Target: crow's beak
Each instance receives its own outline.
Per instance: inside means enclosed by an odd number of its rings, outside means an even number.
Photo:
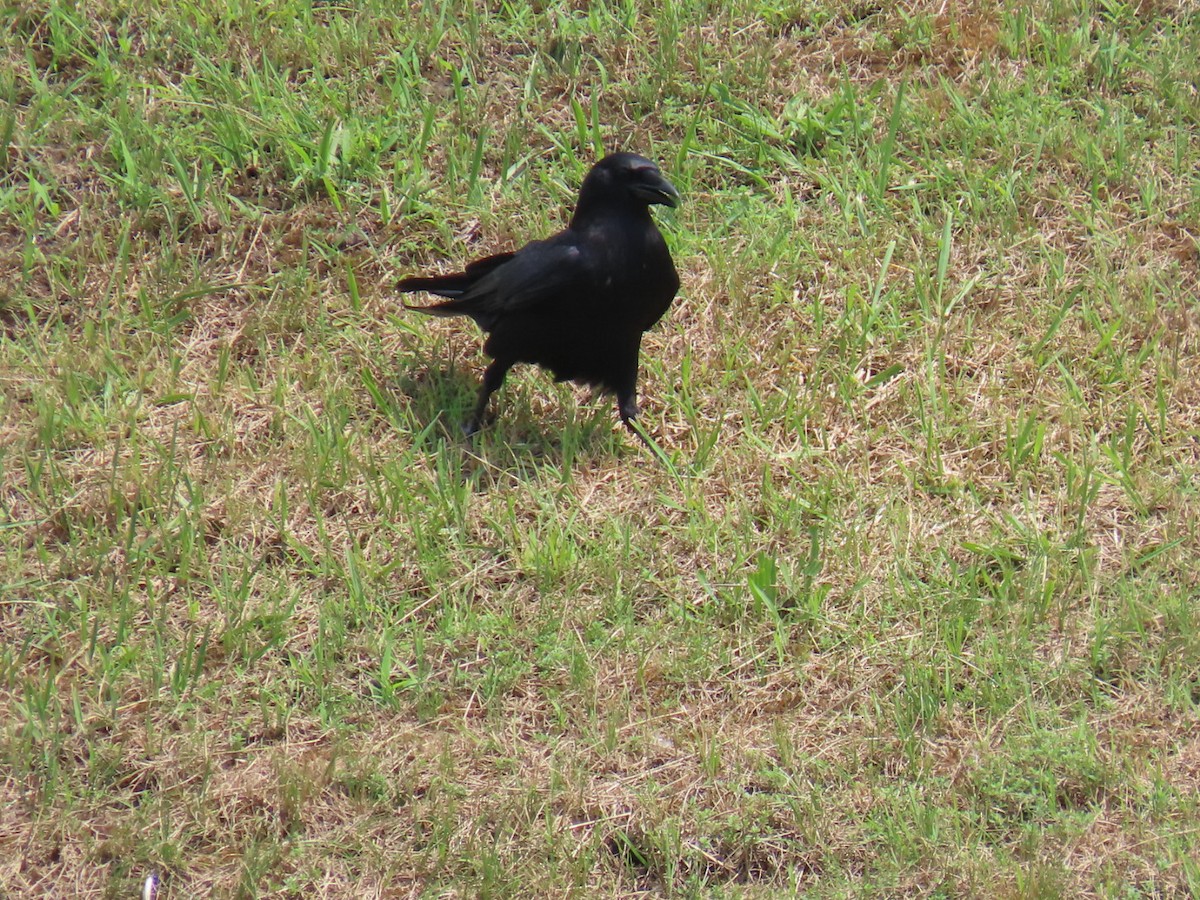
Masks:
[[[675,208],[679,207],[681,200],[679,192],[665,177],[658,175],[652,180],[637,185],[637,192],[650,204],[660,204]]]

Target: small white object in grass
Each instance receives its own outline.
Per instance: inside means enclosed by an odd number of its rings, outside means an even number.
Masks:
[[[157,872],[152,872],[145,880],[142,892],[142,900],[155,900],[159,883],[159,878]]]

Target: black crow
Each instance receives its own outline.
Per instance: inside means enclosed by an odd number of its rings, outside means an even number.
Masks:
[[[559,382],[568,380],[590,385],[615,395],[620,417],[629,429],[645,440],[633,421],[638,414],[636,387],[641,336],[665,314],[681,284],[668,249],[648,210],[651,204],[678,205],[681,196],[652,160],[630,153],[614,153],[599,161],[585,177],[569,227],[546,240],[534,241],[517,251],[494,255],[469,263],[462,273],[401,279],[397,288],[403,292],[426,291],[449,299],[430,306],[406,306],[424,313],[441,316],[468,315],[489,335],[483,349],[493,360],[484,373],[477,403],[465,429],[470,435],[482,425],[490,396],[502,385],[509,369],[516,363],[532,363],[549,370]]]

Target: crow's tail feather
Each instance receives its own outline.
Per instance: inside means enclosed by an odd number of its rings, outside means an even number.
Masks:
[[[466,314],[465,311],[452,302],[448,302],[429,306],[422,306],[408,303],[404,303],[404,308],[433,316],[447,317]]]
[[[396,288],[403,293],[407,293],[424,291],[451,299],[459,298],[470,285],[472,279],[464,273],[427,277],[407,277],[397,283]]]

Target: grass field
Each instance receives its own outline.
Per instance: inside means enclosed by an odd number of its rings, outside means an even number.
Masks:
[[[0,897],[134,897],[154,871],[162,897],[1178,897],[1200,895],[1200,8],[1192,1],[871,4],[774,0],[454,5],[225,0],[168,4],[29,0],[0,10]],[[664,453],[660,459],[625,434],[609,402],[520,368],[497,398],[498,421],[471,443],[458,433],[485,361],[472,323],[406,315],[392,289],[397,278],[511,248],[563,226],[582,176],[604,150],[652,155],[685,196],[681,210],[655,210],[684,280],[679,300],[643,345],[642,422]]]

